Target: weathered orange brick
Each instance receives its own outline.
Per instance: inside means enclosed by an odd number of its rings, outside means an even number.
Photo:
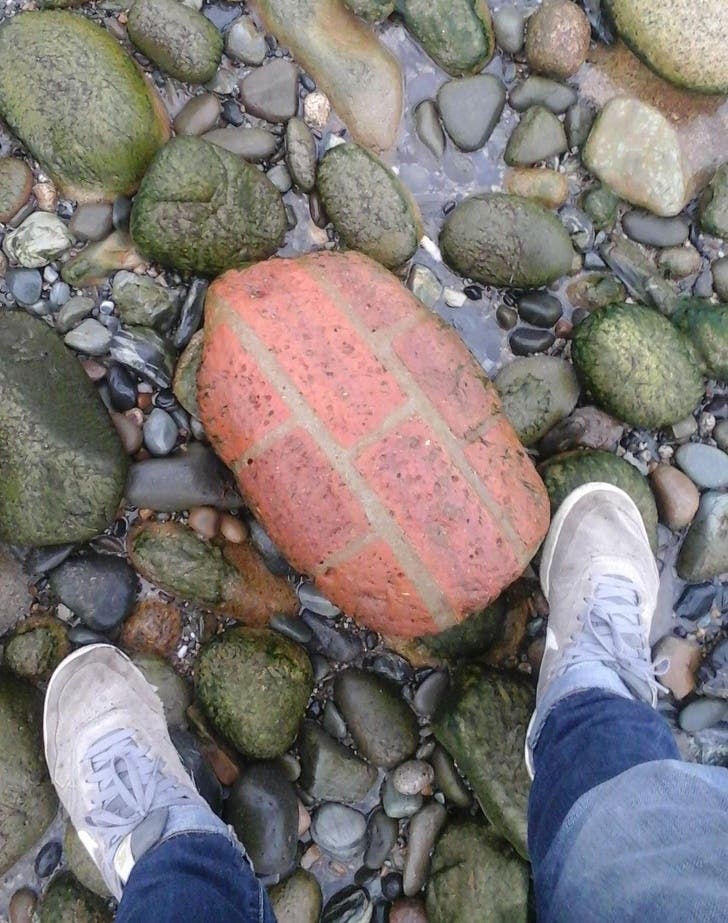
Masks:
[[[401,334],[393,343],[394,350],[426,395],[443,417],[453,433],[464,438],[469,431],[500,417],[502,412],[497,391],[474,358],[453,330],[441,324],[435,325],[429,318],[416,328]]]
[[[503,533],[473,488],[439,443],[429,427],[420,419],[411,419],[400,425],[362,453],[357,460],[357,468],[372,485],[428,569],[457,610],[472,611],[482,597],[486,580],[501,588],[519,575],[519,564]]]
[[[206,332],[205,350],[213,352],[215,363],[203,363],[198,374],[198,399],[201,412],[210,427],[216,449],[226,463],[231,466],[256,442],[288,419],[291,415],[279,394],[266,378],[254,358],[242,348],[231,328],[224,322]]]
[[[391,286],[391,273],[379,264],[372,265],[370,274],[362,274],[360,255],[354,252],[341,253],[337,263],[337,275],[336,286],[328,289],[330,295],[334,300],[345,299],[346,309],[359,319],[373,333],[412,319],[411,306],[401,299],[380,297],[379,283],[386,286]]]
[[[324,593],[336,597],[341,607],[355,619],[384,634],[406,636],[414,636],[431,633],[433,629],[433,617],[413,583],[408,579],[389,546],[383,541],[376,541],[368,546],[339,566],[334,566],[317,576],[316,583]]]
[[[338,475],[311,436],[300,427],[275,442],[259,456],[247,461],[243,459],[236,469],[238,483],[251,502],[255,513],[267,527],[275,543],[284,549],[291,564],[305,572],[323,564],[329,556],[368,532],[369,525],[360,501]]]

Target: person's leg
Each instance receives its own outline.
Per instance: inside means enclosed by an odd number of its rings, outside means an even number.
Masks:
[[[125,887],[115,923],[176,923],[187,920],[197,923],[274,923],[274,917],[266,894],[240,850],[228,838],[214,834],[183,834],[170,839],[146,853],[136,864]]]

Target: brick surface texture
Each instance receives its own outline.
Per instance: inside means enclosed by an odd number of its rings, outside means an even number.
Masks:
[[[501,409],[497,392],[457,335],[430,312],[389,272],[359,253],[321,253],[290,260],[272,260],[227,273],[214,282],[207,295],[203,361],[198,378],[198,396],[205,429],[219,455],[232,468],[249,505],[294,567],[313,577],[322,591],[357,620],[387,635],[407,637],[443,631],[486,605],[523,572],[548,528],[549,506],[544,487]]]

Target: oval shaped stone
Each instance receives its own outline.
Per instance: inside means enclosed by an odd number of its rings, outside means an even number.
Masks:
[[[397,10],[402,17],[408,30],[439,66],[452,75],[456,76],[480,72],[492,57],[495,49],[495,37],[489,8],[485,0],[401,0],[397,4]]]
[[[38,160],[67,198],[83,201],[98,199],[108,200],[134,192],[155,152],[169,138],[169,123],[163,105],[138,68],[113,37],[90,20],[66,11],[26,12],[9,19],[0,30],[0,114]],[[88,101],[93,99],[93,117],[89,116]]]
[[[479,282],[504,287],[536,288],[550,283],[569,272],[573,259],[573,251],[568,234],[557,217],[533,201],[521,197],[496,193],[470,197],[453,210],[445,223],[440,238],[440,245],[445,261],[456,271]]]
[[[203,361],[198,376],[198,395],[203,424],[219,455],[233,469],[241,489],[277,547],[298,571],[312,575],[326,597],[353,617],[378,630],[400,636],[435,633],[480,610],[520,573],[539,545],[548,524],[548,507],[543,488],[501,409],[495,389],[455,333],[440,323],[397,279],[373,261],[359,254],[319,253],[292,260],[274,260],[216,279],[207,294]],[[403,417],[394,426],[386,422],[399,407]]]

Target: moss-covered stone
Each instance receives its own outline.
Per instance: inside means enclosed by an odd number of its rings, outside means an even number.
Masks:
[[[106,899],[110,898],[111,894],[98,869],[87,850],[83,845],[73,825],[69,821],[63,841],[63,854],[69,870],[79,883],[85,888],[101,898]]]
[[[37,914],[38,923],[111,923],[113,916],[106,903],[97,896],[79,884],[69,875],[61,875],[53,880],[45,894]]]
[[[614,304],[591,315],[575,328],[572,344],[572,358],[589,391],[604,409],[626,422],[636,426],[655,428],[667,426],[683,418],[693,410],[703,393],[702,378],[687,338],[668,321],[654,311],[632,304]]]
[[[549,284],[570,271],[573,259],[573,249],[567,232],[557,217],[533,201],[521,197],[496,193],[488,193],[468,198],[454,209],[446,221],[440,237],[440,244],[444,258],[449,265],[462,275],[484,283],[499,286],[534,288]]]
[[[436,845],[432,859],[426,895],[427,920],[432,923],[526,923],[529,880],[528,866],[514,854],[511,848],[491,830],[473,820],[449,825]]]
[[[378,22],[386,19],[391,15],[394,10],[395,5],[394,0],[344,0],[345,5],[359,16],[371,22]]]
[[[0,875],[4,874],[39,838],[53,818],[57,808],[56,796],[48,776],[43,750],[40,696],[29,686],[4,672],[0,673],[0,768]]]
[[[122,321],[126,324],[148,326],[164,331],[169,329],[177,315],[177,305],[173,294],[149,277],[122,270],[115,275],[112,288],[112,296],[116,304]]]
[[[162,70],[179,80],[195,84],[207,83],[214,76],[221,59],[223,48],[223,36],[213,23],[196,10],[176,0],[135,0],[129,14],[127,26],[129,37],[136,47]]]
[[[699,203],[699,216],[702,229],[706,232],[721,238],[728,239],[728,163],[720,166],[701,196]]]
[[[553,457],[538,467],[550,497],[553,514],[570,492],[588,482],[604,482],[615,485],[629,494],[641,513],[647,534],[653,549],[657,548],[657,526],[658,516],[654,497],[647,480],[634,466],[610,452],[586,449],[569,452]]]
[[[91,243],[64,264],[61,271],[63,280],[74,287],[81,288],[101,284],[115,270],[135,270],[145,265],[145,260],[136,249],[128,233],[121,231],[116,231],[101,241]]]
[[[176,269],[216,276],[229,268],[244,266],[272,255],[282,243],[286,228],[285,209],[279,192],[266,176],[252,164],[218,146],[193,137],[180,137],[167,144],[155,158],[142,183],[132,209],[130,230],[137,247],[149,258]]]
[[[408,30],[437,64],[452,76],[479,73],[492,57],[495,49],[495,38],[490,12],[486,0],[397,0],[395,7],[402,17]]]
[[[486,651],[501,638],[506,617],[505,597],[501,596],[498,600],[483,610],[470,616],[460,623],[442,632],[418,639],[431,656],[438,659],[455,660],[476,656]]]
[[[303,869],[298,869],[294,874],[284,881],[272,888],[269,894],[277,923],[319,923],[323,903],[321,888],[315,876]]]
[[[70,651],[70,644],[67,637],[66,628],[62,622],[49,616],[33,616],[18,626],[14,634],[7,642],[4,652],[4,665],[22,679],[35,683],[49,679],[52,672]]]
[[[313,687],[313,670],[304,649],[274,632],[260,629],[234,628],[207,644],[202,650],[197,663],[195,681],[197,694],[204,710],[215,728],[244,755],[256,759],[269,759],[282,755],[294,741]]]
[[[200,412],[197,400],[197,374],[201,363],[204,339],[204,330],[200,329],[193,336],[177,362],[173,383],[173,391],[178,401],[190,414],[199,419]]]
[[[127,458],[114,428],[93,384],[71,353],[45,323],[26,314],[6,311],[0,315],[0,536],[15,544],[44,545],[87,540],[105,529],[114,518],[121,498],[127,469]]]
[[[169,138],[169,124],[163,105],[134,63],[110,34],[81,15],[62,11],[26,12],[9,19],[0,29],[0,113],[66,196],[80,201],[107,200],[134,192],[157,149]]]
[[[496,385],[502,400],[504,411],[525,446],[535,445],[550,429],[572,412],[580,395],[580,387],[572,366],[565,360],[553,356],[519,358],[504,366],[496,378]]]
[[[724,0],[701,0],[700,4],[692,0],[605,0],[604,5],[622,38],[645,63],[668,81],[698,92],[728,94],[728,59],[725,53],[726,10]]]
[[[701,358],[706,376],[728,382],[728,304],[716,304],[706,299],[686,299],[678,302],[672,320],[689,338]]]
[[[523,757],[526,729],[533,708],[534,700],[531,684],[521,677],[471,665],[462,668],[455,676],[451,689],[435,716],[433,724],[436,738],[450,753],[469,780],[481,808],[497,833],[506,838],[523,858],[527,858],[527,806],[530,784]]]
[[[416,250],[422,232],[419,211],[411,194],[400,181],[379,159],[364,148],[354,143],[346,143],[330,149],[321,160],[318,170],[317,187],[327,213],[346,246],[366,254],[389,268],[396,268],[408,260]]]

